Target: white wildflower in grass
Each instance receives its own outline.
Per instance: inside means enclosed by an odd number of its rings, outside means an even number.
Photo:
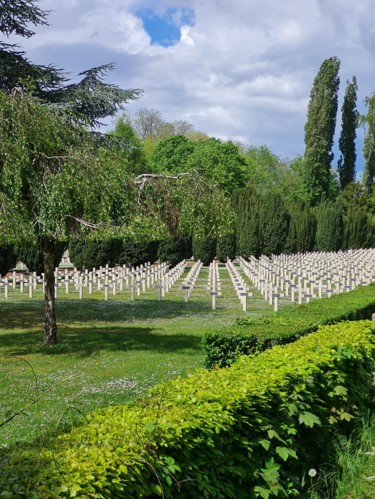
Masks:
[[[317,470],[313,468],[311,468],[308,473],[308,475],[312,478],[316,476],[317,474]]]

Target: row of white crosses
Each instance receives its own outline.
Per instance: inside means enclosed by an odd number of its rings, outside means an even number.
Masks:
[[[134,268],[124,266],[111,268],[107,266],[98,269],[79,271],[75,268],[72,272],[66,269],[63,273],[57,269],[55,271],[55,295],[57,298],[61,288],[64,289],[66,294],[78,291],[80,300],[83,298],[84,289],[87,289],[89,294],[92,294],[94,290],[99,291],[103,291],[105,300],[108,300],[109,289],[113,295],[126,289],[130,289],[131,293],[131,299],[135,300],[135,294],[139,295],[151,287],[163,277],[168,272],[168,267],[166,263],[152,266],[148,263]],[[9,294],[9,287],[15,290],[18,283],[21,294],[28,285],[29,293],[29,297],[32,297],[33,291],[37,291],[37,285],[41,282],[43,293],[45,285],[44,274],[39,277],[34,273],[28,276],[24,274],[18,275],[14,271],[11,277],[0,280],[0,287],[4,288],[5,297],[8,298]]]
[[[219,267],[217,262],[213,261],[209,266],[208,280],[207,289],[210,293],[212,305],[212,309],[215,310],[216,308],[216,297],[221,295],[221,284],[219,272]]]
[[[17,284],[19,285],[20,291],[22,293],[24,293],[26,288],[28,288],[28,294],[31,299],[33,295],[33,291],[36,291],[38,284],[42,283],[43,293],[44,291],[44,274],[41,276],[37,276],[36,272],[28,275],[23,274],[19,275],[15,272],[12,272],[12,277],[8,278],[0,279],[0,289],[3,288],[5,298],[8,298],[10,289],[16,290]]]
[[[240,300],[242,307],[243,311],[247,311],[247,297],[251,297],[253,293],[250,293],[247,285],[241,275],[229,259],[225,264],[228,271],[233,284],[237,295]]]
[[[312,298],[325,296],[329,297],[336,294],[350,291],[359,286],[368,284],[374,281],[375,275],[375,249],[363,249],[335,252],[321,252],[287,255],[280,255],[270,257],[262,256],[258,259],[250,257],[249,262],[240,257],[240,265],[243,271],[255,285],[268,302],[274,306],[274,310],[278,311],[278,298],[287,296],[293,303],[297,299],[299,304],[309,302]]]
[[[194,287],[199,274],[201,269],[203,265],[201,261],[199,259],[191,268],[189,272],[184,280],[182,284],[182,289],[185,291],[184,296],[184,301],[187,302],[190,298],[191,293]]]
[[[159,281],[155,286],[158,292],[158,301],[160,301],[170,289],[174,284],[181,276],[184,271],[186,262],[187,261],[183,260],[174,267],[167,272]]]

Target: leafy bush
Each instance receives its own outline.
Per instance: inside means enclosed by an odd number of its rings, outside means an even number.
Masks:
[[[232,260],[236,257],[236,238],[235,234],[229,234],[218,238],[217,242],[216,253],[216,257],[222,262],[226,262],[228,258]]]
[[[230,366],[238,356],[259,352],[278,344],[284,344],[292,342],[304,335],[314,331],[321,325],[330,324],[345,320],[356,320],[369,318],[375,310],[375,284],[365,287],[358,288],[352,292],[312,301],[307,304],[286,307],[279,312],[272,315],[251,320],[239,319],[236,325],[209,332],[204,336],[203,341],[205,352],[205,365],[209,368]]]
[[[35,272],[39,275],[44,272],[43,252],[40,245],[33,244],[19,246],[16,250],[18,260],[25,264],[30,272]],[[66,242],[56,242],[55,246],[54,259],[54,267],[58,267],[61,261],[64,252],[66,248]]]
[[[198,239],[193,239],[193,253],[195,260],[200,260],[204,265],[208,265],[212,262],[216,255],[216,239],[208,237],[204,238]]]
[[[305,492],[304,477],[311,468],[319,469],[323,459],[332,452],[338,435],[350,432],[357,415],[368,408],[373,395],[372,373],[374,368],[375,344],[374,326],[369,320],[328,326],[289,345],[279,346],[255,356],[243,357],[230,368],[212,371],[198,370],[186,378],[171,380],[151,389],[145,398],[129,406],[112,406],[90,415],[86,424],[41,445],[20,445],[0,451],[0,488],[4,497],[84,497],[109,499],[122,497],[247,498],[294,495],[300,497]]]
[[[13,245],[2,245],[4,246],[0,246],[0,277],[4,275],[11,269],[16,265],[17,259]]]

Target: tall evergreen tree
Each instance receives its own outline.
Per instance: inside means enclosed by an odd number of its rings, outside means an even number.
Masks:
[[[122,89],[112,84],[103,83],[103,77],[114,68],[113,64],[107,64],[83,71],[78,75],[82,77],[78,83],[69,83],[66,73],[52,65],[46,66],[35,64],[28,60],[24,52],[16,45],[0,40],[0,90],[8,93],[15,88],[25,89],[39,99],[67,111],[67,115],[74,121],[89,126],[95,127],[101,125],[100,120],[108,116],[113,116],[118,110],[123,109],[126,102],[136,99],[142,95],[142,91],[138,89]],[[29,38],[35,34],[30,26],[47,25],[47,12],[37,7],[36,0],[0,0],[0,33],[8,37],[12,35]]]
[[[357,94],[357,84],[356,77],[353,76],[352,81],[347,83],[342,110],[342,127],[339,142],[339,148],[341,152],[341,156],[338,162],[338,170],[341,189],[343,189],[350,183],[355,181],[356,146],[355,144],[356,136],[356,129],[358,125],[358,112],[356,108]]]
[[[290,218],[285,208],[283,200],[280,195],[276,195],[272,196],[265,196],[261,198],[260,217],[260,228],[262,236],[262,246],[261,253],[267,255],[283,253],[288,233]]]
[[[249,185],[248,187],[236,190],[233,194],[232,199],[233,208],[236,215],[236,227],[237,249],[237,253],[244,256],[248,256],[253,255],[257,257],[261,255],[262,241],[260,226],[260,208],[259,197],[253,189]]]
[[[333,157],[332,149],[335,130],[337,109],[339,82],[340,82],[338,74],[340,66],[340,60],[336,57],[332,57],[323,61],[312,87],[308,109],[307,121],[305,127],[305,182],[311,204],[316,204],[320,202],[323,193],[329,193],[329,186],[331,177],[330,172],[330,168]]]
[[[372,96],[366,98],[365,102],[367,106],[367,114],[361,118],[366,130],[363,149],[363,154],[365,161],[363,176],[363,183],[367,192],[370,193],[374,183],[375,173],[375,94],[370,95]]]
[[[319,251],[337,251],[342,248],[343,240],[343,222],[341,206],[331,201],[323,201],[319,206],[317,210],[316,248],[315,249]]]

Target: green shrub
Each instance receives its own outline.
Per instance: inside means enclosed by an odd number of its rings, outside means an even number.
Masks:
[[[228,258],[232,260],[236,257],[236,238],[235,234],[229,234],[218,238],[217,242],[216,253],[216,257],[222,262],[226,262]]]
[[[162,262],[168,262],[172,267],[176,265],[183,260],[191,257],[192,255],[191,238],[170,238],[160,242],[158,250],[158,259]]]
[[[4,246],[0,246],[0,277],[4,275],[16,265],[17,261],[17,257],[13,245],[2,245]]]
[[[205,365],[209,368],[230,366],[238,356],[259,352],[278,344],[284,344],[292,342],[304,335],[316,330],[319,325],[330,324],[345,320],[356,320],[369,318],[375,310],[375,284],[370,286],[358,288],[351,292],[320,299],[303,305],[289,306],[272,315],[253,320],[239,319],[236,325],[209,332],[202,338],[205,351]]]
[[[208,237],[204,238],[198,239],[193,239],[193,253],[195,260],[200,260],[204,265],[208,265],[212,262],[216,255],[216,239]]]
[[[24,245],[17,247],[16,249],[17,255],[17,259],[26,265],[26,266],[30,272],[35,272],[39,275],[44,272],[43,252],[40,245],[32,244]],[[54,257],[54,267],[56,268],[60,264],[62,257],[67,245],[65,242],[56,242],[55,246]]]
[[[230,368],[212,371],[198,370],[186,378],[171,380],[151,389],[145,398],[129,406],[108,407],[91,415],[85,424],[42,445],[20,445],[0,451],[0,488],[3,497],[54,498],[62,497],[119,498],[130,497],[229,498],[247,498],[295,495],[300,497],[304,492],[304,478],[312,467],[319,471],[322,461],[333,451],[337,435],[349,433],[357,416],[368,409],[373,393],[373,377],[375,345],[374,325],[368,321],[327,326],[289,345],[279,346],[255,356],[243,357]]]

